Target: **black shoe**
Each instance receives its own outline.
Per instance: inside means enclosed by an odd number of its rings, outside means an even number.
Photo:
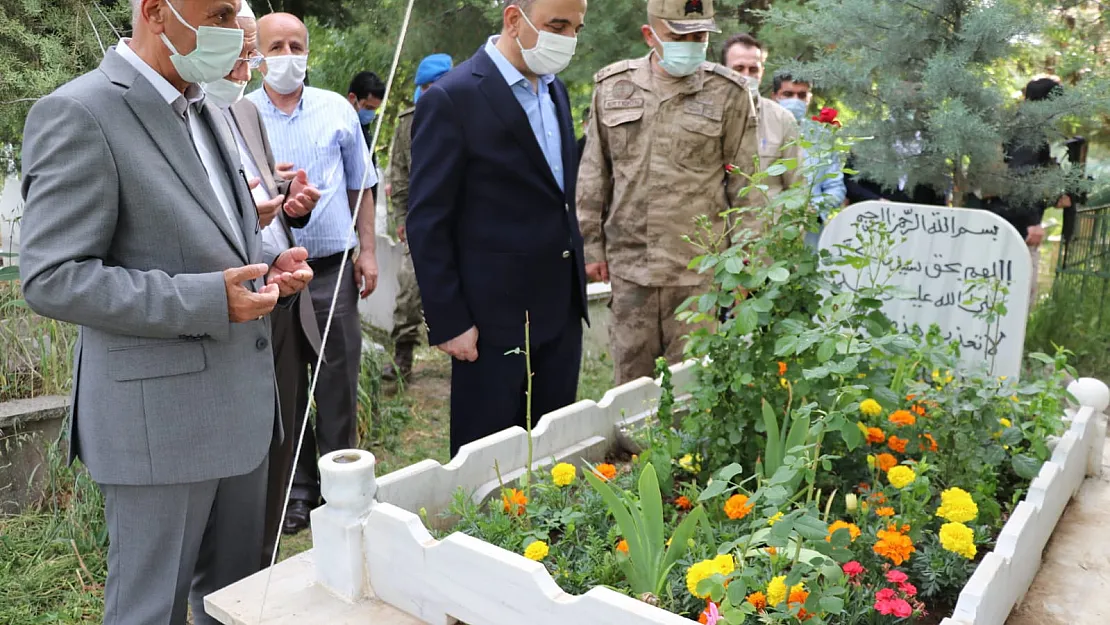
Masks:
[[[282,526],[282,532],[286,535],[294,535],[308,528],[311,508],[308,502],[297,500],[292,500],[289,504]]]

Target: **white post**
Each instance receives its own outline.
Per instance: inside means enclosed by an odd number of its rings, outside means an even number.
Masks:
[[[1067,390],[1083,407],[1090,407],[1094,410],[1095,430],[1096,434],[1093,438],[1093,446],[1088,455],[1087,476],[1100,476],[1102,472],[1102,459],[1107,427],[1106,409],[1110,404],[1110,387],[1099,380],[1092,378],[1081,378],[1068,385]]]
[[[361,450],[340,450],[326,455],[319,459],[321,494],[327,504],[311,512],[311,524],[314,560],[318,583],[343,599],[352,602],[368,597],[370,592],[365,564],[362,533],[363,521],[373,508],[377,488],[375,474],[375,457],[369,452]]]

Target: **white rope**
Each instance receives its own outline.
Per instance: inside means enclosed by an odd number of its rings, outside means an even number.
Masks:
[[[93,31],[100,48],[103,54],[101,55],[106,54],[106,50],[102,40],[96,27],[86,6],[82,5],[82,9],[83,8],[89,23]]]
[[[98,2],[94,3],[94,5],[97,9],[99,13],[108,24],[111,29],[116,36],[118,40],[123,38],[119,31],[116,28],[109,17],[104,11]]]
[[[342,276],[348,260],[350,249],[354,243],[351,239],[356,230],[363,199],[370,173],[374,169],[373,156],[385,116],[378,113],[369,151],[371,156],[361,183],[357,202],[353,211],[351,225],[348,231],[347,241],[339,269],[340,276]],[[325,351],[340,291],[344,281],[340,278],[336,282],[326,323],[323,331],[321,347],[313,372],[313,376],[307,397],[314,396],[320,373]],[[379,109],[383,112],[387,107],[410,21],[414,0],[408,0],[399,38],[386,84],[386,90]],[[258,623],[261,625],[274,567],[276,563],[282,535],[280,524],[287,512],[293,484],[291,471],[289,484],[286,490],[273,551],[260,604]],[[290,467],[295,468],[302,450],[305,435],[309,422],[310,404],[303,416],[303,421],[295,451]],[[385,184],[380,184],[380,188],[384,189]]]

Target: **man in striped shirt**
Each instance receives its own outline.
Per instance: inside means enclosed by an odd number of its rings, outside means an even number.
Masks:
[[[307,29],[298,17],[278,12],[259,19],[259,49],[267,59],[261,69],[265,76],[264,88],[247,96],[260,110],[277,160],[292,163],[296,169],[304,169],[322,194],[308,226],[295,232],[297,243],[309,251],[309,264],[316,273],[312,298],[321,331],[325,327],[337,281],[339,293],[318,385],[314,396],[317,414],[315,432],[308,430],[303,451],[295,470],[294,485],[282,531],[291,534],[307,528],[309,512],[318,504],[320,495],[316,455],[356,446],[357,390],[361,351],[361,327],[358,310],[358,296],[367,297],[376,289],[378,269],[375,257],[375,197],[372,189],[378,182],[356,113],[344,96],[304,85],[309,46]],[[342,255],[357,242],[350,229],[352,214],[363,191],[356,227],[360,253],[341,268]]]

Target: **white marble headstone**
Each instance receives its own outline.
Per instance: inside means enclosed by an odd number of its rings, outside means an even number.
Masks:
[[[915,325],[925,332],[935,322],[948,341],[960,343],[962,360],[970,364],[986,363],[993,366],[993,374],[1017,377],[1020,373],[1027,316],[1032,265],[1027,247],[1016,230],[1001,218],[987,211],[873,201],[851,205],[826,225],[820,240],[820,248],[829,250],[834,257],[843,253],[836,245],[859,249],[860,243],[857,233],[872,231],[884,224],[895,240],[893,255],[899,260],[891,266],[873,264],[862,272],[871,272],[904,291],[904,297],[892,297],[883,303],[883,312],[903,330],[913,332]],[[985,294],[984,287],[969,286],[968,281],[989,276],[1002,281],[1010,291],[1005,299],[1006,314],[991,326],[979,316],[983,303],[970,303]],[[849,266],[833,267],[842,274],[835,280],[840,288],[853,289],[861,272]]]

